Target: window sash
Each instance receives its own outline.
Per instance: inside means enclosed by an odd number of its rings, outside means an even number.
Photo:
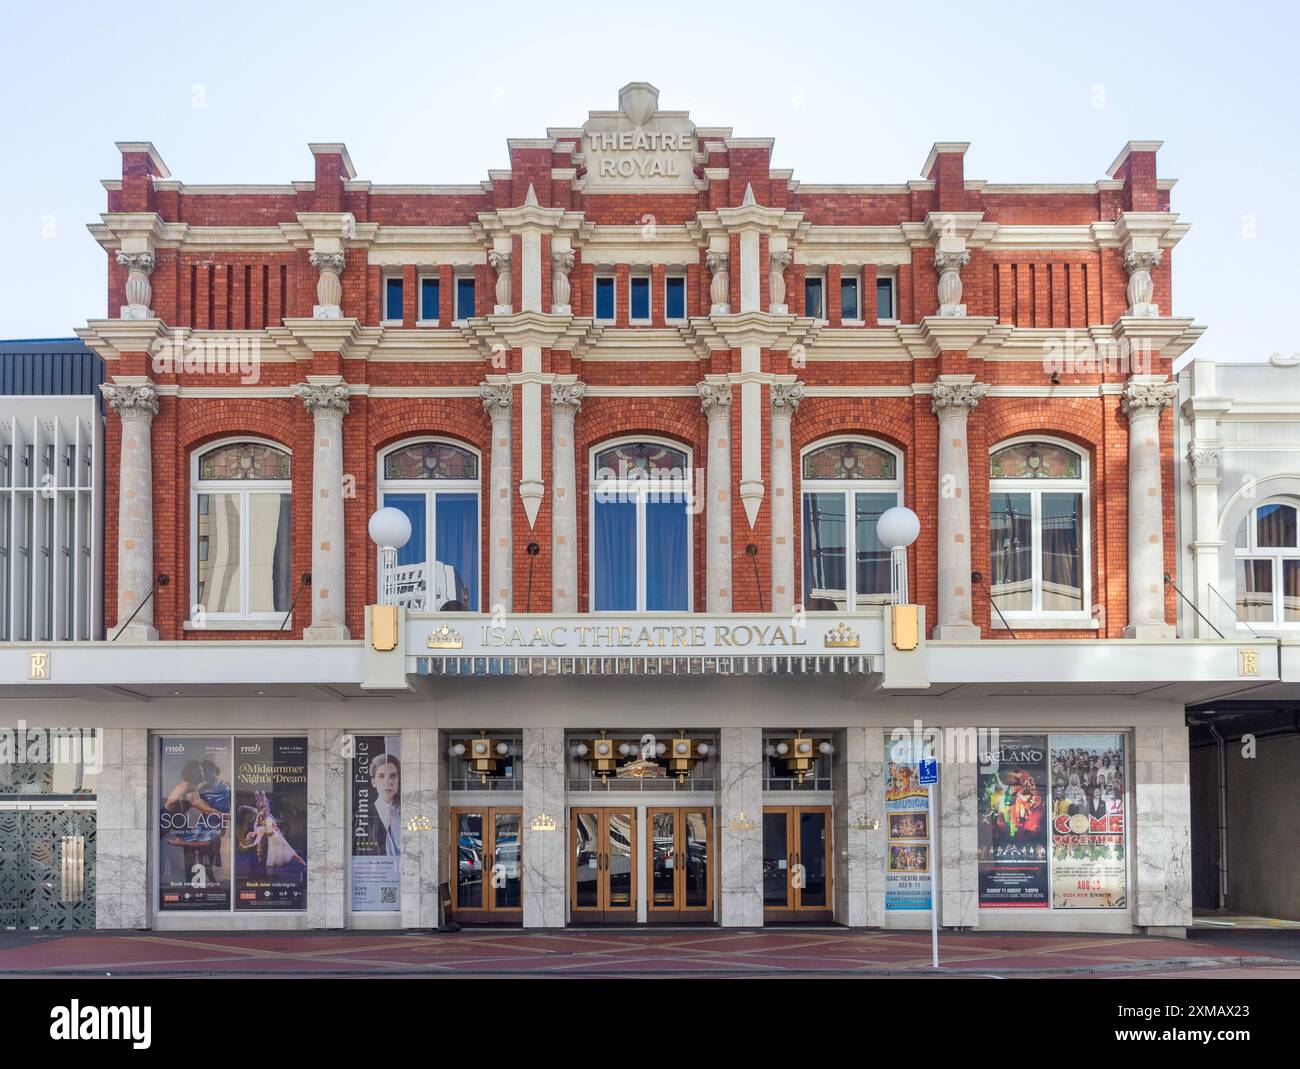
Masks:
[[[292,499],[289,484],[201,483],[196,482],[191,497],[193,510],[190,564],[192,606],[202,605],[204,617],[211,620],[280,620],[288,612],[292,597],[292,585],[289,576],[292,559]],[[212,584],[221,578],[212,572],[214,537],[219,533],[213,526],[213,498],[230,498],[237,514],[227,550],[235,562],[225,570],[233,573],[233,608],[228,601],[220,610],[210,609],[205,598],[210,600]],[[264,541],[254,541],[254,522],[262,524],[273,517],[275,538],[269,545]],[[275,513],[265,512],[266,501],[258,501],[259,508],[254,507],[253,498],[275,498]],[[252,608],[254,601],[261,600],[266,588],[270,591],[270,608]],[[269,586],[260,580],[269,576]],[[201,576],[203,571],[210,572],[204,580]],[[255,521],[254,513],[261,513],[260,518]],[[262,587],[262,591],[255,591],[255,584]]]
[[[384,321],[389,322],[399,322],[403,320],[403,280],[399,277],[386,277],[384,284]]]
[[[686,279],[681,276],[668,276],[665,280],[665,318],[670,321],[686,320]]]
[[[467,613],[479,611],[480,593],[482,523],[481,501],[478,484],[468,481],[441,480],[435,490],[425,482],[391,480],[381,483],[382,504],[402,510],[412,522],[412,538],[398,551],[397,567],[424,564],[428,570],[423,612],[444,611],[430,604],[439,587],[440,576],[432,570],[435,564],[451,567],[454,575],[468,591],[468,597],[461,597],[459,588],[444,601],[461,600]],[[473,507],[473,523],[467,546],[462,548],[463,567],[456,567],[440,546],[440,528],[445,535],[449,533],[448,524],[456,522],[450,514],[455,507]],[[451,594],[451,584],[443,582],[444,593]]]
[[[420,310],[419,317],[421,321],[432,322],[439,320],[440,316],[440,280],[435,277],[425,277],[420,280]]]
[[[589,493],[590,515],[589,557],[591,572],[589,586],[592,612],[693,612],[693,531],[689,510],[689,482],[685,480],[657,481],[651,487],[642,482],[603,481]],[[651,547],[651,539],[666,543],[665,534],[677,543],[674,554],[680,558],[678,577],[656,589],[649,574],[655,563],[669,556],[667,543]],[[608,544],[609,536],[621,536],[622,543]],[[668,515],[669,511],[680,510],[681,521]],[[621,569],[631,569],[631,580]]]
[[[1086,620],[1091,618],[1090,563],[1088,550],[1090,534],[1087,490],[1069,485],[1075,481],[1071,480],[1062,485],[1062,481],[1055,481],[1048,487],[1037,481],[1027,487],[1023,481],[990,482],[990,535],[993,531],[994,499],[1000,496],[1028,498],[1030,535],[1030,571],[1029,576],[1031,599],[1029,608],[1010,608],[999,602],[999,597],[1007,597],[1011,590],[999,595],[995,586],[994,555],[997,551],[990,537],[990,568],[991,594],[995,605],[1007,619],[1073,619]],[[1045,608],[1043,496],[1077,499],[1074,570],[1081,595],[1079,609]],[[1025,546],[1014,550],[1017,555],[1025,553]]]
[[[616,316],[615,281],[614,276],[598,276],[594,279],[593,288],[593,299],[594,319],[601,321],[613,321]]]
[[[476,279],[462,276],[456,279],[456,320],[461,321],[474,318],[476,311]]]
[[[629,279],[629,318],[633,321],[644,322],[651,320],[651,279],[647,276],[635,276]]]
[[[854,612],[887,599],[890,592],[890,554],[879,542],[869,516],[878,517],[885,509],[900,504],[901,490],[867,484],[825,486],[819,482],[805,481],[803,490],[802,559],[802,603],[807,610],[815,588],[823,592],[818,595],[836,602],[841,595],[845,605],[836,611]],[[822,517],[822,530],[838,543],[818,552],[814,547],[814,511],[831,507]],[[844,584],[815,587],[814,580],[819,574],[823,581],[840,579]]]
[[[894,281],[892,277],[877,277],[876,285],[877,320],[896,320],[895,306]]]
[[[845,320],[860,320],[862,316],[859,300],[859,286],[857,277],[841,277],[840,287],[841,291],[841,318]]]

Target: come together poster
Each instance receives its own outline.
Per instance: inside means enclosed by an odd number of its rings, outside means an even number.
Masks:
[[[1126,908],[1125,799],[1123,736],[1118,734],[1051,735],[1052,791],[1052,908],[1085,908],[1103,909]]]
[[[235,739],[235,886],[237,910],[296,910],[306,908],[307,857],[307,741],[305,737],[243,737]]]
[[[930,833],[930,787],[919,784],[918,748],[905,739],[890,743],[890,759],[887,765],[885,800],[886,840],[886,889],[885,906],[887,910],[928,910],[931,906],[932,884]]]
[[[351,803],[352,909],[358,911],[395,911],[400,909],[401,785],[400,735],[357,735],[353,740]]]

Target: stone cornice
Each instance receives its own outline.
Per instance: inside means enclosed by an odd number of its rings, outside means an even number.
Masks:
[[[933,357],[944,351],[968,351],[986,349],[995,346],[1012,328],[999,323],[996,317],[928,316],[923,318],[919,326],[921,338]]]
[[[485,360],[490,360],[495,352],[535,345],[542,348],[571,352],[579,358],[601,333],[602,329],[589,318],[581,318],[570,315],[553,315],[537,312],[520,312],[507,315],[493,315],[471,319],[458,328],[461,338],[475,348]]]
[[[768,349],[787,350],[796,345],[807,345],[815,338],[824,324],[811,318],[758,312],[743,313],[694,318],[678,328],[683,341],[703,359],[713,351],[738,348],[747,345],[757,345]]]
[[[170,332],[160,319],[104,319],[89,321],[87,327],[75,329],[75,333],[88,347],[105,361],[118,361],[124,353],[149,353],[157,340],[167,338]]]
[[[309,359],[314,353],[337,353],[345,359],[363,355],[368,340],[366,331],[355,318],[326,319],[304,318],[285,318],[281,328],[268,328],[268,334],[281,345],[287,339],[289,346],[297,346],[296,357]]]
[[[1135,238],[1153,239],[1159,248],[1172,248],[1190,229],[1190,225],[1178,222],[1178,215],[1174,213],[1142,212],[1123,212],[1115,222],[1095,222],[1090,226],[1094,240],[1099,247],[1111,248],[1128,246]]]

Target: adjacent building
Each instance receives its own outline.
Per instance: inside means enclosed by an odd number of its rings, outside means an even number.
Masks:
[[[104,641],[19,641],[1,648],[0,718],[50,742],[61,729],[81,741],[81,789],[67,803],[96,813],[94,924],[109,928],[432,926],[442,917],[487,924],[927,925],[932,898],[945,926],[1180,933],[1192,920],[1189,759],[1184,707],[1279,678],[1275,643],[1253,634],[1179,631],[1174,364],[1203,329],[1173,310],[1171,259],[1185,229],[1157,167],[1158,142],[1130,142],[1094,183],[1001,185],[966,176],[966,144],[936,143],[915,179],[876,185],[815,185],[771,165],[772,143],[660,108],[655,88],[635,82],[584,123],[509,142],[508,166],[463,186],[384,186],[359,178],[343,144],[313,144],[314,176],[285,185],[194,186],[172,178],[152,144],[128,142],[94,235],[106,252],[109,313],[77,333],[107,365]],[[920,518],[901,598],[879,518],[901,504]],[[371,516],[398,509],[411,529],[385,552],[367,537]],[[53,794],[64,764],[49,760],[29,791]],[[922,782],[922,761],[938,757],[938,784]]]

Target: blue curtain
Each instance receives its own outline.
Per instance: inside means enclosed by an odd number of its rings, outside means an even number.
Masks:
[[[601,502],[594,501],[594,567],[595,611],[636,611],[636,507],[634,502],[626,501]]]
[[[686,611],[688,607],[688,528],[685,504],[680,500],[651,500],[646,502],[646,608],[650,611]]]
[[[435,538],[436,554],[439,561],[454,568],[457,578],[458,598],[466,611],[476,611],[478,606],[479,559],[478,496],[473,493],[442,493],[437,495],[437,505],[435,513]]]
[[[400,509],[411,521],[412,534],[407,544],[398,551],[397,560],[398,565],[412,565],[424,563],[427,559],[426,548],[427,525],[426,520],[426,495],[422,493],[386,493],[384,497],[384,506]]]

